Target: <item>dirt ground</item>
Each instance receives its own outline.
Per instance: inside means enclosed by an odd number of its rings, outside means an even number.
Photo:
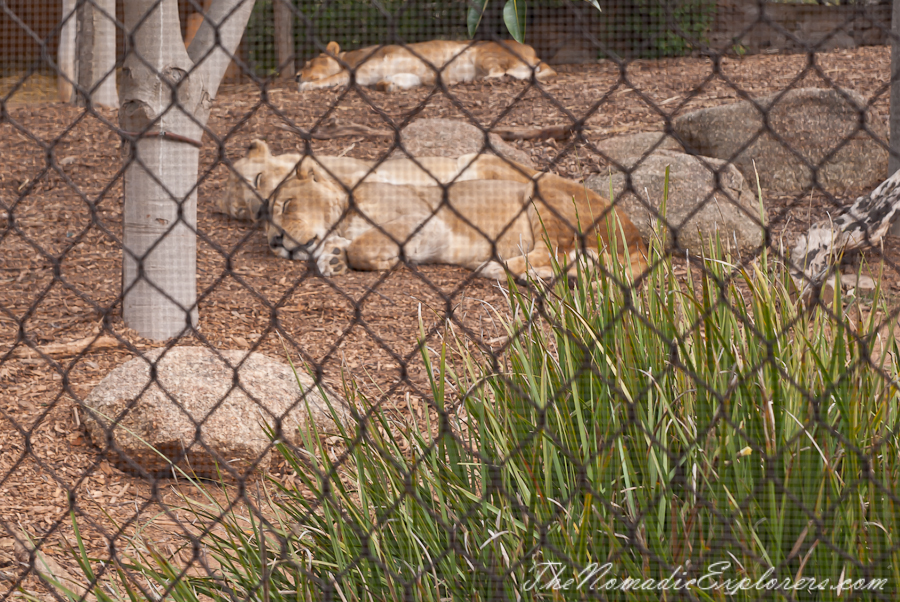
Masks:
[[[15,217],[25,236],[0,228],[0,601],[19,586],[46,598],[33,576],[22,581],[8,527],[47,539],[46,551],[66,567],[75,564],[61,552],[60,537],[73,538],[67,515],[68,499],[74,499],[91,549],[100,555],[120,524],[129,532],[164,505],[177,506],[179,483],[162,481],[155,499],[151,485],[109,467],[82,431],[77,398],[83,398],[110,370],[132,356],[124,347],[93,352],[76,364],[63,354],[54,365],[11,349],[19,333],[38,345],[78,340],[105,326],[142,350],[157,346],[124,327],[118,302],[121,274],[122,187],[119,139],[103,121],[118,122],[113,110],[95,114],[49,101],[56,86],[35,76],[8,105],[8,118],[0,114],[0,199],[6,208],[16,202]],[[219,348],[253,349],[283,359],[282,336],[293,358],[321,365],[327,382],[340,390],[342,373],[357,378],[368,395],[388,408],[405,408],[407,396],[423,408],[424,370],[416,354],[419,314],[428,328],[439,330],[445,315],[491,345],[501,335],[492,310],[504,307],[503,291],[497,283],[473,278],[466,270],[432,265],[386,273],[353,273],[326,281],[307,271],[306,265],[271,255],[258,229],[213,212],[227,173],[209,136],[201,153],[198,250],[201,339]],[[294,86],[272,85],[263,96],[256,85],[225,86],[216,101],[208,127],[224,143],[226,156],[237,160],[253,138],[266,138],[277,153],[294,150],[302,141],[278,128],[282,115],[304,129],[332,121],[382,127],[387,119],[399,124],[426,117],[447,117],[500,127],[558,125],[586,117],[588,137],[592,142],[627,133],[663,130],[665,117],[797,86],[841,86],[862,93],[885,118],[888,114],[890,49],[876,47],[819,54],[811,65],[804,55],[764,55],[722,60],[717,68],[710,59],[692,58],[631,62],[623,79],[613,63],[560,68],[560,78],[538,91],[513,81],[479,82],[452,87],[452,98],[423,89],[399,93],[325,91],[299,94]],[[514,142],[539,165],[576,179],[604,169],[606,163],[583,145],[549,141]],[[764,196],[776,243],[791,247],[797,234],[825,213],[825,199],[815,194],[797,198]],[[353,137],[313,142],[314,152],[375,160],[391,151],[390,139]],[[173,541],[174,515],[157,522],[159,545]],[[894,265],[900,264],[900,241],[889,237],[884,252]],[[50,144],[63,173],[48,170],[45,145]],[[899,274],[888,268],[884,274],[892,290],[900,288]],[[81,196],[96,202],[95,222]],[[226,255],[230,256],[234,271],[226,272]],[[193,337],[178,344],[199,344]],[[866,189],[841,199],[848,202]]]

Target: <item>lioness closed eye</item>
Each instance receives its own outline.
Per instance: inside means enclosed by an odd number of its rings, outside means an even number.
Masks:
[[[350,69],[354,71],[356,83],[365,86],[376,86],[381,90],[390,91],[434,84],[439,73],[445,85],[471,81],[478,78],[494,78],[508,75],[517,79],[530,79],[533,73],[538,81],[544,82],[556,76],[556,72],[538,59],[533,47],[510,40],[502,42],[487,42],[430,41],[401,46],[393,45],[368,47],[343,53],[337,43],[333,41],[326,46],[326,52],[306,62],[297,76],[300,91],[346,86],[350,80]]]
[[[327,179],[317,178],[313,170],[300,170],[277,191],[270,202],[270,219],[266,225],[269,247],[280,257],[312,261],[324,276],[342,273],[348,267],[359,270],[384,270],[392,267],[403,257],[414,264],[445,263],[469,268],[488,278],[505,278],[504,266],[518,277],[530,272],[542,278],[550,278],[554,259],[562,265],[572,264],[581,246],[580,222],[589,253],[606,252],[608,219],[615,211],[602,196],[577,192],[579,185],[550,174],[539,174],[536,181],[482,180],[458,181],[448,188],[447,203],[442,203],[443,189],[436,186],[402,186],[379,183],[362,183],[353,192],[353,204],[345,190]],[[646,270],[646,250],[634,225],[622,213],[617,213],[621,233],[617,253],[628,260],[636,277]]]

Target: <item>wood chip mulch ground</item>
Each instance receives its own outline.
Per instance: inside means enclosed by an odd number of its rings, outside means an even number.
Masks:
[[[475,337],[495,346],[502,335],[493,312],[506,306],[498,283],[473,278],[465,270],[436,265],[384,274],[355,272],[327,281],[307,272],[307,266],[271,255],[259,230],[213,212],[228,170],[216,162],[217,148],[209,136],[202,150],[198,222],[203,236],[198,245],[201,338],[218,348],[256,349],[275,358],[284,357],[283,338],[292,357],[322,365],[326,381],[340,391],[343,375],[353,376],[371,398],[404,413],[409,398],[422,409],[427,388],[424,369],[416,351],[420,316],[426,328],[438,330],[428,343],[438,345],[441,324],[448,312]],[[452,97],[422,89],[400,93],[323,91],[299,94],[293,85],[272,85],[263,96],[254,84],[224,86],[216,100],[209,126],[232,160],[241,156],[252,138],[266,138],[276,152],[292,151],[303,142],[278,127],[284,117],[301,128],[348,123],[378,128],[426,117],[454,118],[502,128],[562,126],[587,116],[587,138],[595,142],[620,134],[664,130],[666,116],[801,86],[840,86],[860,92],[884,118],[888,113],[890,48],[873,47],[819,54],[812,63],[805,55],[764,55],[722,60],[718,67],[709,59],[691,58],[631,62],[624,77],[613,63],[561,67],[559,78],[539,91],[517,81],[478,82],[451,87]],[[116,122],[115,111],[89,112],[49,101],[56,83],[35,76],[8,105],[8,118],[0,120],[0,199],[7,210],[12,204],[21,235],[5,229],[6,214],[0,215],[0,354],[6,355],[20,334],[38,346],[76,341],[99,331],[106,312],[113,332],[141,350],[156,346],[124,327],[118,302],[121,274],[122,189],[119,139],[103,121]],[[91,352],[75,364],[64,352],[49,363],[21,348],[0,363],[0,599],[13,587],[22,571],[5,525],[47,539],[47,553],[77,574],[71,559],[62,552],[62,537],[73,540],[66,507],[73,498],[93,554],[104,555],[105,538],[123,524],[130,534],[163,506],[178,507],[179,482],[162,482],[153,504],[151,485],[111,468],[83,433],[78,403],[109,370],[132,357],[122,346]],[[540,166],[577,179],[605,169],[607,163],[583,144],[537,140],[512,142]],[[776,240],[792,247],[796,234],[825,214],[826,200],[815,194],[797,198],[765,197]],[[391,151],[389,138],[349,137],[311,142],[316,153],[378,159]],[[177,515],[157,521],[151,532],[162,549],[174,545]],[[900,243],[889,237],[884,251],[894,265],[900,257]],[[39,583],[31,576],[21,586],[46,599]],[[48,170],[44,144],[48,144],[61,171]],[[889,268],[885,278],[896,291],[900,278]],[[15,77],[0,82],[3,96]],[[277,306],[277,324],[273,324],[271,306]],[[235,269],[226,272],[226,253]]]

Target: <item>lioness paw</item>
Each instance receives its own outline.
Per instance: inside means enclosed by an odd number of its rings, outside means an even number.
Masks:
[[[481,277],[496,280],[506,281],[507,277],[507,273],[503,265],[496,261],[489,261],[477,269],[477,274]]]
[[[319,272],[324,276],[329,277],[345,273],[348,269],[348,265],[346,248],[349,241],[341,239],[337,241],[326,241],[321,253],[316,259],[316,265]]]

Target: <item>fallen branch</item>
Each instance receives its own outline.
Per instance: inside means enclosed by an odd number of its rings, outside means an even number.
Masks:
[[[70,356],[77,355],[89,348],[93,351],[110,348],[114,348],[119,346],[120,342],[113,337],[107,336],[95,337],[97,336],[89,336],[81,339],[64,343],[53,343],[38,347],[38,351],[28,347],[19,347],[13,352],[12,357],[37,358],[42,354],[50,356]]]
[[[312,132],[297,127],[287,123],[276,124],[277,128],[297,134],[303,139],[326,140],[343,137],[359,136],[366,137],[386,137],[393,136],[394,131],[389,129],[380,129],[352,123],[343,126],[331,125]],[[491,133],[496,134],[502,139],[507,141],[544,139],[565,140],[572,134],[572,125],[561,125],[543,128],[492,129]]]
[[[520,140],[550,139],[559,140],[564,140],[570,137],[572,133],[572,125],[560,125],[543,128],[498,129],[491,130],[491,132],[499,135],[502,139],[507,141]]]
[[[352,124],[345,126],[338,126],[327,128],[314,132],[310,132],[289,124],[276,124],[277,128],[295,133],[305,140],[311,139],[318,140],[328,140],[336,138],[356,136],[369,137],[385,137],[393,135],[393,131],[384,129],[379,129],[357,124]]]
[[[810,229],[808,234],[800,236],[793,250],[791,258],[795,268],[794,278],[801,292],[801,298],[807,301],[814,301],[818,295],[818,291],[846,252],[878,246],[900,212],[900,171],[897,171],[870,194],[859,197],[850,207],[842,211],[833,219],[820,222]]]

